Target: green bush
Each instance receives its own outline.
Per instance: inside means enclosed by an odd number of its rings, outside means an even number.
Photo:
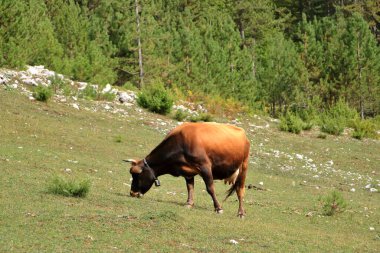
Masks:
[[[365,137],[368,138],[376,138],[377,136],[374,123],[373,123],[369,120],[363,120],[357,119],[352,121],[352,126],[354,129],[352,136],[353,137],[360,140]]]
[[[335,135],[339,135],[343,133],[345,127],[349,126],[352,121],[358,119],[358,114],[355,110],[350,108],[344,101],[340,100],[326,112],[321,115],[321,131],[326,133]]]
[[[213,121],[212,115],[207,113],[202,113],[198,115],[194,115],[190,117],[189,121],[192,122],[209,122]]]
[[[44,87],[46,86],[39,85],[34,89],[33,96],[37,101],[47,102],[51,97],[52,95],[52,90],[48,87]]]
[[[344,211],[347,205],[347,204],[342,195],[341,192],[335,190],[328,194],[329,195],[319,197],[319,201],[321,202],[322,208],[322,214],[327,216],[331,216],[337,213],[342,212]]]
[[[317,120],[318,116],[317,110],[316,110],[314,106],[311,102],[304,108],[293,108],[292,111],[295,114],[303,121],[302,128],[302,130],[311,130]]]
[[[189,115],[188,113],[180,109],[176,110],[176,111],[173,117],[174,119],[181,122],[185,120]]]
[[[169,113],[173,105],[173,99],[171,95],[167,89],[165,89],[164,85],[161,83],[156,83],[158,84],[148,86],[147,88],[143,89],[141,93],[138,95],[137,100],[138,105],[149,110],[149,111],[165,115]]]
[[[329,109],[329,115],[335,118],[340,118],[344,120],[346,125],[350,122],[349,121],[358,117],[359,116],[356,110],[349,107],[347,103],[346,104],[343,100],[339,100],[336,104]]]
[[[84,98],[90,100],[96,100],[98,95],[97,94],[97,90],[91,85],[87,85],[86,88],[81,91],[80,90],[79,96],[80,98]]]
[[[50,82],[50,87],[53,89],[54,93],[57,93],[58,90],[63,89],[65,88],[66,84],[63,78],[62,78],[56,74],[55,75],[48,78]]]
[[[115,142],[120,143],[122,142],[122,136],[120,135],[118,135],[114,137]]]
[[[300,133],[302,129],[304,124],[302,120],[295,114],[291,112],[289,112],[285,114],[287,115],[281,117],[280,119],[280,123],[279,127],[281,131],[285,131],[293,133],[298,134]]]
[[[137,92],[135,91],[138,91],[138,89],[134,84],[130,82],[126,82],[122,87],[127,90],[133,91]]]
[[[89,191],[90,187],[90,181],[86,180],[79,182],[73,181],[75,180],[67,181],[65,179],[58,177],[54,177],[49,183],[47,187],[47,192],[52,194],[61,195],[69,197],[86,197]]]
[[[98,93],[96,100],[112,101],[114,101],[116,97],[116,94],[109,92],[105,92],[107,93]]]
[[[327,114],[323,114],[321,117],[321,130],[322,132],[334,135],[339,135],[343,133],[345,126],[345,120],[340,117],[332,117],[331,115]]]

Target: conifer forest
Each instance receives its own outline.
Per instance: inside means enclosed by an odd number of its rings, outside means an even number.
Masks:
[[[90,82],[101,85],[110,84],[140,89],[160,82],[173,93],[184,97],[215,98],[224,101],[235,101],[243,106],[277,116],[287,111],[315,110],[320,112],[343,101],[363,118],[374,117],[380,114],[380,1],[373,0],[201,0],[0,0],[0,68],[22,68],[27,65],[42,65],[76,80]]]

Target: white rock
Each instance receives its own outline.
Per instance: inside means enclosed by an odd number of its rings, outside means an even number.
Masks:
[[[79,88],[78,86],[78,90],[84,90],[87,86],[88,84],[84,82],[78,82]]]
[[[73,171],[69,168],[65,168],[64,171],[67,173],[71,173]]]
[[[109,84],[108,84],[103,88],[102,93],[108,93],[112,90],[112,86]]]
[[[370,188],[370,192],[377,192],[379,191],[375,188]]]
[[[371,231],[375,231],[375,228],[373,227],[369,227],[370,232]]]
[[[239,242],[233,239],[232,238],[229,242],[232,244],[237,245],[238,243]]]
[[[355,188],[351,188],[350,191],[351,192],[355,192],[357,190]]]
[[[78,110],[79,110],[79,105],[75,103],[71,105],[73,106],[72,107]]]
[[[365,187],[366,189],[370,189],[371,188],[371,184],[367,184]]]
[[[118,92],[118,94],[119,98],[118,98],[121,103],[126,103],[127,105],[130,104],[134,103],[136,99],[136,95],[134,93],[130,92]]]
[[[296,158],[300,159],[301,161],[303,159],[303,155],[299,154],[296,154]]]
[[[25,84],[34,86],[38,86],[38,84],[34,79],[26,77],[27,78],[21,80],[25,83]]]
[[[31,74],[32,75],[36,75],[40,73],[43,68],[44,70],[44,66],[28,66],[27,73]]]
[[[4,75],[0,74],[0,84],[5,84],[9,81],[7,77]]]
[[[259,185],[263,186],[264,184],[262,181],[258,183],[260,184]]]

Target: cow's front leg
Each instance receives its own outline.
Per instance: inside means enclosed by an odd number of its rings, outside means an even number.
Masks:
[[[187,189],[188,193],[188,198],[186,204],[187,207],[190,208],[194,206],[193,193],[194,195],[194,177],[190,177],[192,178],[185,178],[186,182]]]
[[[219,214],[223,213],[223,210],[221,206],[216,198],[215,192],[214,188],[213,177],[211,173],[211,170],[205,170],[202,170],[201,175],[206,185],[206,189],[212,198],[214,204],[215,212],[219,213]]]

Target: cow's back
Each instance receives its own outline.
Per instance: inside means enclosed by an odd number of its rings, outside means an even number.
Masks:
[[[183,148],[185,155],[190,162],[200,163],[207,162],[211,164],[213,174],[215,179],[223,179],[231,175],[241,165],[248,155],[249,151],[249,142],[243,129],[232,125],[213,123],[186,123],[173,130],[171,134],[181,136]]]

